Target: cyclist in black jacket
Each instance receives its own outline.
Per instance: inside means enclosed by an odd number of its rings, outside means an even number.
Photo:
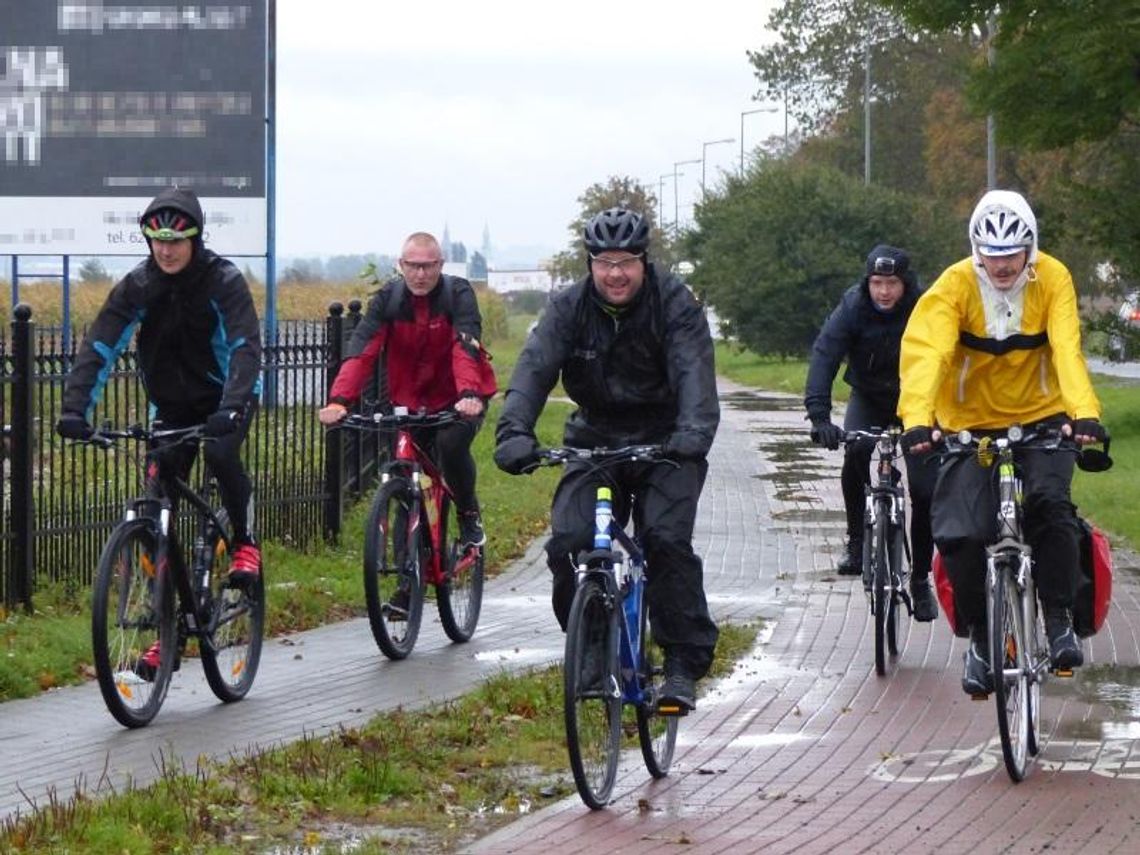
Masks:
[[[703,591],[703,567],[691,544],[698,500],[707,470],[707,458],[719,421],[713,346],[706,316],[692,292],[676,277],[659,273],[647,259],[650,226],[639,213],[615,207],[593,217],[585,227],[585,247],[590,256],[589,275],[554,296],[526,343],[513,372],[496,432],[495,462],[512,475],[531,470],[537,461],[534,425],[559,375],[567,394],[578,406],[565,423],[564,443],[584,448],[661,442],[680,467],[633,462],[612,470],[616,516],[629,518],[629,496],[636,496],[640,534],[648,564],[647,596],[654,638],[665,652],[664,698],[695,708],[695,682],[709,669],[718,635]],[[553,579],[552,602],[564,631],[575,591],[574,556],[592,545],[596,476],[584,464],[567,464],[552,503],[551,536],[546,548]]]
[[[137,350],[142,377],[157,420],[169,428],[204,424],[214,440],[204,444],[204,456],[218,480],[222,502],[232,523],[234,536],[231,575],[239,581],[260,574],[261,556],[252,532],[251,483],[240,458],[240,448],[248,432],[260,391],[261,343],[260,326],[248,284],[237,267],[203,246],[203,212],[194,192],[174,187],[160,192],[148,206],[139,221],[151,254],[114,286],[87,333],[66,383],[57,433],[67,438],[82,439],[92,435],[89,417],[120,354],[126,349],[137,326]],[[184,476],[192,464],[196,449],[191,448],[168,463]]]
[[[900,388],[899,361],[902,335],[921,291],[905,250],[884,244],[874,247],[867,257],[864,277],[846,291],[814,341],[805,392],[805,401],[813,441],[830,449],[838,449],[844,432],[831,421],[831,389],[840,364],[847,361],[844,379],[852,388],[844,420],[844,430],[865,430],[873,426],[883,428],[900,423],[896,413]],[[930,622],[938,616],[937,603],[929,580],[933,549],[930,519],[930,504],[936,468],[924,458],[906,457],[911,510],[910,531],[912,550],[911,592],[915,619]],[[860,575],[862,567],[865,486],[870,483],[869,467],[874,445],[866,441],[846,445],[841,481],[846,511],[847,549],[836,570],[842,575]]]

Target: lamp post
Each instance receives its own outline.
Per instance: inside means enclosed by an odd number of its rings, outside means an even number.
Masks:
[[[676,179],[680,174],[675,171],[660,175],[659,180],[658,215],[658,220],[662,230],[664,229],[663,216],[663,203],[664,183],[665,179],[670,178]]]
[[[674,175],[674,228],[675,232],[679,232],[679,217],[678,194],[678,185],[677,178],[680,173],[678,173],[679,166],[699,163],[703,163],[701,159],[692,159],[674,163]]]
[[[775,112],[779,110],[779,106],[775,104],[771,104],[758,108],[741,112],[740,153],[740,172],[742,177],[744,173],[744,157],[745,153],[744,134],[744,118],[748,115],[765,112]],[[785,101],[785,149],[787,145],[786,102]]]
[[[718,144],[725,144],[735,142],[735,138],[726,138],[702,143],[702,154],[701,163],[702,167],[701,180],[701,195],[703,200],[706,194],[705,186],[706,180],[706,165],[707,147]]]

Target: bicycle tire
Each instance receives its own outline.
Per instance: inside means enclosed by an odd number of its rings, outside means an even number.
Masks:
[[[598,580],[587,577],[579,586],[572,604],[566,634],[564,665],[564,713],[569,760],[577,789],[584,803],[593,810],[605,808],[614,787],[620,753],[622,699],[617,680],[617,643],[618,625],[615,604]],[[600,663],[596,651],[591,665],[598,670],[593,675],[586,673],[588,650],[595,645],[594,651],[603,650]]]
[[[884,676],[886,672],[888,623],[893,599],[890,583],[887,550],[888,524],[887,509],[879,506],[877,517],[873,527],[872,552],[872,609],[874,617],[875,649],[875,669],[878,676]]]
[[[1015,783],[1024,779],[1028,761],[1028,719],[1029,715],[1024,636],[1021,626],[1021,612],[1020,599],[1015,586],[1011,585],[1004,563],[999,559],[987,573],[987,604],[989,624],[990,659],[1002,752],[1007,772]]]
[[[437,607],[445,634],[454,642],[461,643],[468,642],[473,635],[480,615],[485,572],[483,547],[470,547],[460,552],[458,518],[452,501],[445,499],[443,541],[449,544],[444,571],[444,581],[436,586]]]
[[[1023,599],[1023,625],[1028,646],[1026,652],[1028,661],[1033,667],[1033,675],[1029,678],[1027,704],[1027,750],[1030,756],[1036,757],[1039,751],[1038,735],[1041,706],[1040,702],[1041,680],[1045,665],[1040,660],[1048,658],[1047,649],[1043,641],[1043,631],[1036,601],[1036,593],[1032,589]]]
[[[902,604],[904,537],[902,527],[891,524],[889,530],[888,566],[891,589],[889,595],[889,611],[887,619],[887,645],[891,657],[897,657],[899,650],[900,613]]]
[[[421,575],[421,525],[409,525],[420,511],[408,480],[397,476],[383,483],[376,494],[366,525],[363,571],[366,602],[372,634],[381,651],[391,660],[402,660],[410,654],[418,637],[423,611],[423,587]]]
[[[172,676],[177,650],[176,623],[172,580],[166,568],[160,568],[157,559],[157,535],[149,520],[138,519],[122,523],[113,530],[100,557],[93,591],[92,614],[92,647],[97,680],[106,706],[115,719],[125,727],[138,728],[147,725],[161,708]],[[159,646],[158,663],[152,667],[142,660],[156,642]]]
[[[228,579],[230,557],[222,533],[211,521],[206,526],[209,591],[208,598],[212,630],[199,642],[203,670],[210,688],[219,700],[228,703],[243,699],[253,684],[259,665],[262,647],[265,615],[264,568],[254,579],[235,584]],[[228,526],[228,520],[223,512],[218,517],[223,526]]]
[[[664,679],[663,656],[651,638],[648,606],[643,604],[640,623],[641,652],[639,670],[639,679],[643,696],[636,708],[636,717],[640,747],[646,767],[652,777],[658,779],[666,777],[670,769],[674,753],[679,720],[677,715],[664,716],[657,713],[657,702]]]

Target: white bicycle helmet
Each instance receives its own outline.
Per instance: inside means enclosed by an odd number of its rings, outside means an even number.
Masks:
[[[969,235],[975,254],[989,257],[1009,255],[1026,250],[1030,264],[1037,259],[1037,226],[1035,217],[1024,197],[1014,191],[994,190],[986,193],[978,203],[970,220]]]

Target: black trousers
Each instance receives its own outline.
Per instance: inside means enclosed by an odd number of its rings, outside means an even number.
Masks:
[[[983,625],[986,617],[985,597],[986,547],[997,534],[996,467],[982,468],[973,456],[952,458],[941,465],[933,502],[933,527],[935,539],[954,589],[955,610],[960,623]],[[1070,454],[1018,449],[1014,455],[1022,478],[1025,539],[1032,549],[1038,596],[1044,608],[1072,608],[1080,560],[1079,545],[1080,530],[1070,492],[1075,458]]]
[[[632,503],[634,528],[645,552],[647,567],[646,600],[649,606],[653,639],[665,650],[667,656],[695,679],[705,675],[710,667],[719,631],[711,618],[703,587],[703,564],[691,547],[698,500],[707,472],[707,461],[687,460],[677,468],[664,464],[629,463],[598,473],[580,462],[568,463],[556,491],[551,512],[552,535],[547,544],[548,565],[553,575],[552,603],[556,617],[565,632],[576,584],[574,569],[578,552],[592,548],[596,487],[607,482],[613,488],[615,517],[624,524],[629,521]]]
[[[446,480],[455,498],[457,512],[477,512],[479,508],[476,493],[477,471],[470,447],[484,420],[482,415],[475,418],[464,418],[433,431],[414,432],[416,441],[426,448],[433,448]]]
[[[241,458],[241,448],[248,434],[258,406],[257,398],[250,397],[242,414],[237,429],[229,434],[202,443],[202,451],[205,461],[217,480],[221,501],[230,519],[234,538],[238,542],[253,542],[252,484]],[[159,464],[183,479],[188,477],[198,450],[196,445],[183,444],[162,456]],[[211,413],[195,413],[187,411],[158,411],[155,418],[168,428],[189,427],[203,423]]]
[[[915,456],[906,454],[907,485],[911,508],[909,527],[912,556],[912,580],[918,581],[929,577],[933,552],[933,539],[931,531],[931,503],[938,470],[934,455]],[[869,440],[847,445],[841,475],[841,483],[845,506],[848,541],[861,541],[863,537],[865,499],[865,488],[871,483],[870,466],[874,451],[874,443]],[[846,430],[866,430],[872,427],[884,428],[899,422],[893,409],[874,405],[856,390],[852,390],[843,424]]]

